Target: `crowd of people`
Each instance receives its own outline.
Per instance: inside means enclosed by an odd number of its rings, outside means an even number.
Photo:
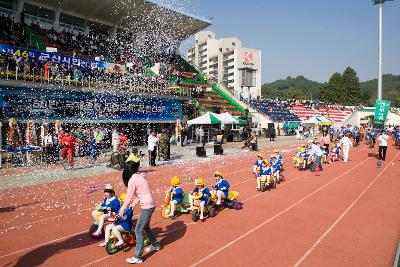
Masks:
[[[274,122],[295,121],[300,121],[299,117],[288,110],[288,104],[284,102],[270,99],[258,98],[259,99],[254,99],[250,100],[249,104],[259,112],[263,113],[269,116]]]
[[[389,135],[392,134],[393,138],[398,141],[400,137],[400,131],[399,126],[389,126],[383,129],[374,128],[372,124],[365,124],[358,127],[349,125],[343,126],[335,130],[334,127],[324,127],[321,129],[322,137],[318,140],[316,136],[314,140],[310,140],[305,144],[301,145],[298,149],[293,158],[293,165],[300,169],[305,169],[308,167],[314,172],[317,165],[321,171],[324,163],[334,162],[342,158],[344,163],[347,163],[349,158],[349,151],[351,147],[357,147],[364,139],[366,142],[372,149],[377,141],[379,143],[379,147],[377,156],[378,160],[386,161],[386,157]],[[299,129],[303,128],[300,124]]]
[[[11,17],[2,15],[1,13],[0,20],[0,44],[7,44],[15,46],[27,46],[27,40],[23,27],[24,26],[19,23],[15,23]]]
[[[33,22],[28,26],[23,22],[15,23],[11,17],[0,16],[0,18],[0,30],[2,34],[0,38],[0,43],[24,47],[29,47],[26,40],[24,27],[30,27],[36,33],[44,36],[49,41],[46,45],[58,47],[60,53],[68,54],[72,56],[83,57],[117,63],[111,68],[94,68],[82,65],[72,65],[50,59],[46,61],[37,59],[30,59],[9,54],[4,51],[0,51],[0,66],[1,78],[17,75],[26,80],[37,80],[51,82],[55,81],[67,84],[75,81],[78,85],[92,86],[98,83],[114,84],[152,89],[157,91],[164,90],[170,85],[174,88],[173,80],[178,87],[180,78],[184,77],[184,68],[180,63],[180,58],[175,50],[171,49],[171,44],[155,49],[149,40],[142,40],[143,44],[132,44],[132,35],[126,32],[118,32],[116,37],[100,33],[91,29],[88,34],[72,32],[64,29],[58,32],[53,29],[47,30],[40,27],[37,23]],[[156,64],[159,64],[155,74],[149,69]],[[199,92],[194,89],[188,91]]]

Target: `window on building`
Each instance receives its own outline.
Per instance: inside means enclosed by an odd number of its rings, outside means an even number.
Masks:
[[[255,79],[256,73],[256,71],[251,69],[243,69],[241,70],[242,86],[254,87],[256,83],[256,77]]]

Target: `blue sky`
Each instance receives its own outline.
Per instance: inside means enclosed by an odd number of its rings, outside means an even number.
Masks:
[[[243,46],[262,49],[262,82],[269,82],[279,79],[284,79],[288,76],[302,75],[310,79],[322,82],[327,81],[333,72],[342,72],[348,66],[353,67],[357,72],[361,81],[372,79],[377,76],[377,66],[378,8],[372,4],[370,0],[284,0],[280,1],[262,0],[169,0],[173,5],[186,11],[205,18],[213,17],[213,25],[207,29],[215,32],[217,37],[229,37],[234,36],[240,38]],[[383,14],[383,73],[400,74],[400,0],[385,3]],[[194,40],[190,40],[182,46],[186,47]]]

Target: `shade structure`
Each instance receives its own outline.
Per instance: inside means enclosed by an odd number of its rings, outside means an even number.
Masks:
[[[314,117],[312,117],[302,122],[305,124],[317,124],[321,122],[315,115]]]
[[[211,113],[212,112],[208,112],[204,114],[203,115],[196,118],[187,122],[189,126],[190,125],[206,125],[217,124],[221,124],[221,120],[216,117],[217,114]]]
[[[327,117],[322,116],[318,116],[317,119],[320,120],[320,123],[318,124],[323,125],[333,125],[335,122],[326,118]]]
[[[284,123],[282,127],[284,128],[282,129],[294,129],[298,127],[301,123],[300,121],[288,121]]]
[[[226,112],[221,114],[216,114],[212,113],[212,115],[213,115],[220,120],[222,124],[238,124],[239,122],[239,120],[235,118],[230,114]]]

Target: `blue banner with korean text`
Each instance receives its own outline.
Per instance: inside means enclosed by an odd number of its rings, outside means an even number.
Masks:
[[[91,68],[95,68],[104,69],[107,63],[103,61],[99,61],[88,59],[70,56],[56,53],[42,52],[34,50],[23,48],[0,44],[0,52],[6,53],[14,56],[18,58],[22,58],[24,60],[33,61],[33,60],[45,62],[50,60],[51,61],[56,62],[61,64],[65,64],[75,66],[79,66]]]
[[[25,120],[31,118],[37,120],[49,121],[60,120],[75,122],[101,121],[108,122],[141,121],[175,121],[177,118],[182,119],[182,102],[178,99],[164,98],[148,96],[128,95],[117,95],[102,93],[67,91],[42,89],[18,88],[8,88],[0,87],[0,104],[3,114],[3,119],[14,117],[20,120]]]

